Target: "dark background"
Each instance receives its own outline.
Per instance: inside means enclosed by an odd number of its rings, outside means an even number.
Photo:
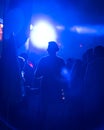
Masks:
[[[38,10],[43,11],[43,8],[41,7],[45,6],[45,12],[48,12],[46,11],[47,9],[49,13],[49,10],[53,10],[54,12],[53,11],[53,16],[58,15],[63,19],[63,16],[65,16],[70,23],[71,16],[70,18],[71,9],[75,10],[78,16],[79,20],[80,21],[73,21],[73,23],[84,24],[103,24],[104,22],[104,1],[102,0],[63,0],[65,1],[59,0],[21,0],[23,1],[17,0],[19,1],[15,0],[0,0],[0,17],[2,17],[3,10],[3,6],[6,5],[8,5],[9,8],[14,8],[23,4],[24,4],[24,5],[28,3],[28,5],[33,6],[34,4],[34,8],[38,8],[36,7],[40,6],[39,9],[35,9],[35,12],[32,12],[32,13],[39,12]],[[32,7],[29,11],[28,9],[28,7],[27,9],[31,14],[31,12]],[[61,14],[59,13],[62,12]]]

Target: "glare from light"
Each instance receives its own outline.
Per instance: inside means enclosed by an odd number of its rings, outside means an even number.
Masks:
[[[28,38],[25,43],[25,47],[27,51],[29,48],[30,39]]]
[[[33,25],[31,23],[30,28],[30,30],[33,30]]]
[[[57,24],[56,29],[61,30],[65,30],[65,27],[60,25],[58,25]]]
[[[62,97],[62,100],[65,100],[65,97]]]
[[[71,80],[71,72],[69,72],[67,68],[63,68],[61,72],[61,75],[67,80]]]
[[[3,23],[3,19],[0,18],[0,23]]]
[[[30,38],[33,45],[38,48],[42,49],[46,49],[48,45],[48,42],[51,41],[56,41],[56,33],[54,29],[51,24],[48,24],[50,23],[43,21],[38,22],[35,26],[33,26],[31,24],[31,29],[32,29],[30,34]]]
[[[92,28],[86,27],[77,26],[73,26],[70,30],[74,32],[76,32],[82,34],[86,33],[93,34],[97,32],[97,30]]]
[[[2,41],[3,35],[3,24],[0,24],[0,41]]]
[[[3,24],[0,24],[0,28],[3,28]]]

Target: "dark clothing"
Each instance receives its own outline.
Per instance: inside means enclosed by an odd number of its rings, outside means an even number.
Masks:
[[[41,87],[42,93],[45,93],[45,95],[43,95],[48,97],[48,100],[51,100],[51,97],[53,101],[53,95],[55,99],[54,101],[56,101],[56,99],[59,93],[58,91],[62,90],[61,89],[61,82],[62,76],[61,74],[62,70],[65,66],[64,60],[59,57],[55,56],[55,57],[54,57],[49,56],[45,57],[41,59],[37,68],[35,76],[37,77],[41,77],[42,75]]]
[[[47,57],[42,58],[39,63],[36,73],[36,75],[34,76],[39,77],[41,76],[50,78],[54,77],[55,78],[59,76],[60,76],[61,72],[61,70],[65,65],[64,60],[59,57],[56,56],[52,57],[51,56],[47,56]]]
[[[40,114],[42,126],[42,129],[43,130],[43,127],[45,130],[45,124],[47,120],[50,109],[49,110],[50,106],[54,106],[56,108],[58,102],[58,104],[62,103],[62,99],[61,95],[62,91],[61,90],[63,87],[64,86],[62,80],[62,74],[61,76],[62,70],[65,66],[64,60],[59,57],[55,56],[54,57],[48,56],[43,58],[40,61],[35,74],[35,77],[42,77],[41,83],[41,87],[40,92],[41,90],[40,97]],[[54,121],[54,119],[50,118],[51,122],[51,126],[57,126],[53,123]],[[52,113],[51,111],[50,114],[55,113],[56,109],[52,109]],[[59,104],[58,106],[60,106]]]
[[[27,63],[26,63],[23,70],[24,72],[24,78],[25,80],[24,85],[26,86],[30,86],[31,87],[33,83],[34,73],[34,71],[32,67],[29,67],[31,66]]]
[[[2,105],[0,107],[0,116],[1,116],[9,122],[13,123],[14,125],[14,116],[16,116],[17,112],[16,112],[18,104],[21,100],[22,96],[21,98],[21,81],[20,70],[19,66],[18,61],[16,50],[15,43],[12,39],[8,40],[3,42],[2,59],[1,58],[2,62],[2,67],[1,65],[2,73],[2,86],[0,86],[0,102]]]
[[[85,101],[84,99],[85,115],[85,122],[88,124],[86,125],[91,127],[91,125],[95,127],[96,127],[95,124],[98,125],[99,125],[100,122],[102,122],[102,119],[104,115],[104,103],[103,105],[104,101],[104,58],[95,58],[93,61],[88,64],[85,77],[85,82],[84,93]],[[89,118],[90,116],[90,120]]]

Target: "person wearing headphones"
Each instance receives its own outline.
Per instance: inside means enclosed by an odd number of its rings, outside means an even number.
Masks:
[[[41,117],[42,122],[44,119],[45,121],[46,115],[47,117],[47,112],[49,107],[48,106],[53,104],[53,105],[57,104],[57,103],[62,101],[61,95],[62,91],[61,83],[62,75],[62,70],[65,66],[65,62],[64,61],[61,57],[57,56],[57,52],[59,51],[59,48],[56,42],[52,41],[51,40],[48,44],[48,49],[47,47],[48,55],[49,56],[42,57],[40,60],[35,73],[35,78],[41,79],[40,97],[40,104],[41,108],[40,108],[42,113],[41,114],[42,119]]]

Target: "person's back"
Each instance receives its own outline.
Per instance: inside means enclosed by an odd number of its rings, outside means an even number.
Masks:
[[[43,57],[40,61],[37,68],[35,75],[35,77],[42,77],[41,88],[43,93],[43,91],[47,91],[45,93],[49,94],[49,92],[51,96],[48,97],[51,97],[53,95],[55,96],[55,92],[57,92],[58,90],[56,91],[56,89],[60,89],[61,91],[61,86],[60,86],[62,75],[61,76],[62,70],[65,66],[64,60],[61,58],[57,56],[56,55],[57,50],[58,52],[58,48],[54,48],[57,47],[53,45],[49,45],[48,48],[48,50],[49,56]],[[55,89],[54,94],[51,92]],[[50,54],[51,52],[49,51],[53,51],[52,54]],[[56,94],[57,96],[58,94],[58,93]],[[53,42],[52,44],[54,44]],[[53,47],[50,47],[51,46]]]
[[[54,80],[58,80],[61,76],[61,72],[65,64],[64,63],[63,59],[61,59],[61,58],[56,56],[52,57],[50,56],[46,56],[48,57],[45,57],[41,59],[38,68],[39,66],[39,69],[36,74],[36,77],[39,73],[42,77],[43,75],[43,79],[46,79],[51,81],[53,79]]]
[[[57,108],[59,108],[60,104],[61,101],[62,103],[62,96],[61,98],[62,88],[62,70],[65,66],[64,60],[56,55],[57,50],[58,52],[58,47],[56,43],[54,42],[49,42],[48,49],[49,56],[43,57],[40,61],[36,70],[35,77],[37,78],[41,78],[41,86],[40,101],[41,108],[40,106],[41,112],[42,112],[40,116],[41,116],[41,121],[42,119],[43,125],[45,125],[46,121],[45,123],[47,116],[50,119],[48,120],[52,120],[52,121],[47,123],[49,125],[51,122],[51,124],[54,128],[56,125],[54,123],[54,119],[52,119],[50,118],[48,116],[48,114],[52,115],[52,113],[54,114],[53,117],[56,118],[54,117],[59,118],[56,116],[57,114]],[[42,130],[45,129],[43,128],[42,128]],[[49,127],[48,125],[47,127]],[[61,111],[61,108],[60,109]]]

